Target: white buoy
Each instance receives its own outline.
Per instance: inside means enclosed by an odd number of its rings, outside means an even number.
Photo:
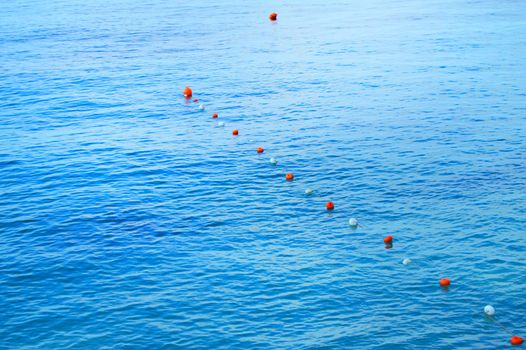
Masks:
[[[403,259],[402,264],[404,265],[408,265],[412,263],[412,260],[408,258],[404,258],[406,259]]]
[[[271,157],[269,161],[271,164],[276,165],[278,162],[275,158]]]
[[[494,307],[490,305],[486,305],[484,308],[484,313],[489,316],[493,316],[495,313],[495,309]]]
[[[225,123],[223,122],[218,122],[217,126],[218,125],[220,127],[224,127],[225,125]]]
[[[311,195],[314,191],[313,189],[309,188],[308,187],[305,191],[306,196],[307,195]]]
[[[353,227],[357,227],[358,225],[358,220],[355,218],[350,218],[349,221],[349,225]]]
[[[204,110],[204,105],[202,104],[201,103],[198,107],[199,110]]]

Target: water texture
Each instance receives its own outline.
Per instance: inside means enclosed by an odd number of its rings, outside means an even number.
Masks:
[[[0,349],[505,349],[511,335],[483,315],[482,308],[489,303],[497,309],[496,319],[512,333],[526,337],[526,35],[525,1],[399,0],[257,2],[253,1],[20,1],[2,2],[0,30]],[[199,103],[185,101],[180,91],[190,84]],[[437,285],[443,276],[453,280],[448,293]],[[395,236],[393,249],[384,249],[383,236]],[[354,216],[363,224],[354,231],[347,223]],[[328,199],[336,204],[332,214],[324,209]],[[280,14],[275,24],[267,19],[272,10]],[[294,182],[284,181],[285,172],[295,173]],[[400,263],[405,257],[414,260],[408,267]],[[271,156],[280,161],[276,167],[267,162]],[[309,197],[303,193],[308,186],[316,191]]]

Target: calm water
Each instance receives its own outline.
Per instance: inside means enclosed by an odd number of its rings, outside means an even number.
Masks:
[[[0,35],[0,349],[504,349],[511,336],[485,317],[481,309],[487,304],[495,305],[497,320],[515,334],[526,336],[526,17],[525,1],[392,0],[378,1],[296,1],[261,4],[247,1],[49,1],[22,0],[2,3]],[[191,85],[205,112],[180,97],[184,85]],[[449,293],[437,286],[441,276],[453,279]],[[386,250],[381,240],[390,233],[396,238],[393,249]],[[363,224],[355,231],[347,223],[352,216]],[[284,172],[294,172],[296,180],[290,184],[284,181]],[[277,24],[267,20],[271,10],[280,13]],[[215,111],[226,125],[223,129],[210,117]],[[324,209],[328,199],[337,207],[331,215]],[[303,193],[310,186],[316,191],[310,198]],[[267,160],[272,156],[280,161],[274,168]],[[407,267],[400,263],[407,256],[414,262]],[[233,128],[241,130],[238,137],[230,136]],[[265,147],[265,154],[255,154],[258,146]]]

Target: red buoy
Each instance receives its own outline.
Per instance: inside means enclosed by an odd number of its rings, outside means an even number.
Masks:
[[[239,135],[238,134],[238,130],[236,129],[232,131],[232,134],[235,136]]]
[[[515,346],[523,344],[524,341],[523,338],[522,338],[518,336],[512,336],[512,338],[510,340],[511,345],[513,345]]]
[[[258,148],[257,149],[257,153],[263,153],[264,151],[265,150],[261,147],[260,147]]]
[[[440,283],[439,281],[441,287],[446,287],[450,286],[451,282],[448,278],[444,278],[440,279]]]
[[[188,86],[186,86],[183,91],[183,95],[187,98],[190,98],[192,95],[192,91],[190,87]]]
[[[326,209],[330,211],[334,210],[334,203],[331,201],[330,201],[326,203]]]
[[[292,181],[294,179],[294,175],[291,173],[287,173],[286,176],[286,180],[288,181]]]
[[[218,118],[218,114],[217,113],[213,113],[215,114],[212,114],[212,118]]]
[[[389,235],[390,236],[386,236],[384,239],[384,243],[387,244],[392,244],[393,240],[393,236]]]
[[[276,21],[277,19],[278,14],[274,12],[269,15],[269,19],[272,21]]]

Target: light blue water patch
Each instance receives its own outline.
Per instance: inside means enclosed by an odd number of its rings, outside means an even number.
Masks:
[[[511,335],[483,316],[484,305],[494,305],[497,320],[512,332],[526,337],[526,198],[526,38],[526,4],[522,1],[292,1],[269,4],[243,1],[169,2],[161,1],[20,1],[3,3],[0,20],[0,349],[504,349]],[[190,84],[199,103],[185,102],[180,92]],[[437,286],[440,278],[449,277],[453,284],[447,294]],[[394,235],[394,248],[385,250],[382,238]],[[354,231],[348,225],[351,216],[362,224]],[[335,212],[326,213],[325,201],[335,202]],[[269,12],[278,12],[278,22],[268,21]],[[293,183],[284,180],[287,171],[296,175]],[[404,267],[403,258],[412,258],[413,264]]]

